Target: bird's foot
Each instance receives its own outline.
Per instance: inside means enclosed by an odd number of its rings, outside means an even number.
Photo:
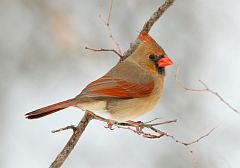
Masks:
[[[144,123],[140,121],[135,122],[135,121],[128,120],[127,123],[128,123],[134,127],[136,128],[136,133],[140,135],[142,133],[143,125]]]
[[[113,128],[114,122],[110,120],[107,121],[107,126],[104,128],[109,128],[111,130],[115,130]]]

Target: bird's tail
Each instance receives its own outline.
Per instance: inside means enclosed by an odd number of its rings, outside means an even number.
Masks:
[[[25,115],[26,118],[31,119],[35,119],[46,116],[47,115],[51,114],[63,109],[67,108],[67,107],[75,105],[75,103],[74,99],[71,99],[61,102],[45,107],[38,109],[34,111],[30,112],[26,114]]]

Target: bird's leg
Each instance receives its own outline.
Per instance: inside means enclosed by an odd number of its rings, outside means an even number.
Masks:
[[[136,128],[136,130],[137,134],[141,134],[142,132],[143,127],[141,126],[143,126],[143,122],[139,121],[135,122],[135,121],[128,120],[127,123],[128,123],[134,127]]]
[[[113,127],[113,126],[115,123],[115,121],[109,120],[107,120],[107,126],[104,128],[109,128],[110,130],[114,130]]]

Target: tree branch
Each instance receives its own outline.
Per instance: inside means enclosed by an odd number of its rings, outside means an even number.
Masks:
[[[167,0],[155,11],[144,25],[141,31],[142,32],[144,31],[148,33],[154,24],[163,14],[174,2],[176,0]],[[137,38],[133,43],[130,44],[130,48],[123,54],[124,56],[123,60],[125,59],[135,51],[139,44],[139,42]]]
[[[108,49],[102,48],[98,49],[92,48],[86,46],[85,48],[86,50],[90,50],[96,52],[102,51],[107,52],[105,51],[110,52],[112,52],[119,56],[120,60],[122,60],[123,56],[117,51],[113,49]]]
[[[190,88],[185,86],[178,78],[179,70],[180,68],[178,67],[175,75],[175,79],[178,84],[184,89],[188,91],[203,92],[208,92],[215,96],[219,98],[219,100],[223,103],[230,109],[235,112],[235,113],[240,114],[240,111],[235,108],[222,97],[218,92],[214,91],[213,90],[209,88],[207,84],[201,80],[197,80],[201,83],[200,84],[204,85],[202,86],[204,87],[200,89]]]
[[[57,168],[61,166],[69,154],[76,144],[84,129],[90,121],[90,120],[94,119],[108,124],[108,127],[104,127],[111,129],[109,130],[114,130],[112,127],[113,125],[115,128],[128,130],[136,134],[145,138],[152,139],[158,139],[163,137],[167,137],[170,138],[177,143],[186,147],[189,152],[192,156],[194,167],[195,168],[196,168],[196,157],[194,153],[190,148],[190,146],[200,141],[211,134],[214,130],[215,128],[212,129],[208,132],[202,136],[189,142],[185,142],[177,139],[174,136],[155,127],[164,124],[174,123],[178,120],[171,120],[162,122],[152,123],[153,122],[157,120],[158,120],[158,118],[144,123],[140,122],[135,122],[131,121],[127,122],[120,122],[112,120],[107,119],[99,116],[93,113],[88,111],[89,112],[86,112],[82,120],[77,127],[73,126],[74,125],[69,126],[56,130],[52,131],[53,133],[62,131],[70,129],[73,130],[74,133],[68,143],[62,151],[58,156],[54,163],[52,164],[50,168]],[[82,129],[78,132],[77,132],[79,128]],[[156,134],[154,134],[148,131],[151,131],[155,133]],[[111,128],[110,126],[109,128],[109,123],[111,123]],[[87,121],[85,119],[89,118]],[[82,125],[81,127],[79,126]]]
[[[50,166],[49,168],[57,168],[61,167],[61,166],[69,155],[77,143],[82,134],[89,123],[93,118],[93,116],[87,111],[86,111],[83,117],[79,123],[77,127],[73,127],[73,126],[68,127],[69,130],[71,128],[73,130],[73,134],[63,149],[57,156],[54,161]],[[66,130],[67,127],[64,128],[66,129],[62,129],[62,130]],[[56,131],[54,132],[58,132],[60,131]]]
[[[110,0],[110,4],[108,16],[107,20],[106,20],[101,16],[103,15],[99,15],[99,17],[104,24],[106,25],[108,32],[109,36],[115,45],[118,51],[118,54],[119,52],[121,56],[122,55],[122,51],[119,43],[115,38],[113,35],[112,30],[110,25],[110,21],[112,12],[113,0]]]

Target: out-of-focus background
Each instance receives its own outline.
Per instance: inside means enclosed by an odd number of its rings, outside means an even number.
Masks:
[[[10,0],[0,0],[0,104],[1,108],[0,127],[0,167],[9,168],[21,167],[26,168],[39,168],[48,167],[70,137],[71,131],[52,134],[51,130],[78,123],[84,113],[76,109],[70,108],[51,116],[37,120],[31,121],[24,118],[25,113],[44,106],[76,96],[90,82],[101,76],[117,63],[118,59],[113,53],[95,53],[84,50],[85,46],[97,48],[115,48],[113,42],[109,39],[106,27],[99,18],[99,13],[104,17],[108,16],[109,0],[101,0],[87,1],[81,0]],[[212,134],[200,142],[192,146],[197,159],[197,166],[204,168],[240,168],[240,116],[229,109],[216,97],[208,93],[186,91],[178,85],[174,79],[177,65],[181,67],[179,78],[188,86],[194,88],[202,87],[198,82],[199,78],[206,82],[210,88],[218,92],[233,106],[240,109],[240,75],[240,46],[240,0],[178,0],[153,27],[150,33],[174,61],[176,65],[168,68],[164,94],[160,103],[152,112],[138,119],[144,121],[159,117],[163,120],[172,119],[179,119],[176,124],[165,125],[160,127],[182,141],[190,141],[204,134],[214,127],[218,127]],[[74,168],[80,167],[89,168],[95,167],[104,168],[136,167],[141,168],[149,167],[154,168],[160,167],[167,168],[187,168],[193,166],[191,155],[184,147],[167,138],[163,138],[155,140],[145,139],[125,130],[118,130],[112,131],[105,129],[103,123],[92,121],[88,127],[81,139],[63,166]],[[113,33],[123,49],[126,50],[137,35],[143,24],[156,8],[161,4],[164,0],[114,0],[111,23]]]

